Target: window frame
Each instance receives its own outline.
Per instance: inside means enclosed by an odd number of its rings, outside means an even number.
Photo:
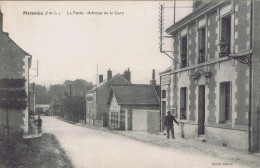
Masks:
[[[180,59],[181,61],[180,68],[184,68],[188,67],[188,36],[187,34],[182,36],[181,35],[180,50]],[[184,38],[186,38],[186,45],[184,48],[183,46]],[[183,58],[183,54],[185,54],[185,65],[182,63],[184,63]],[[185,50],[182,49],[185,48]],[[182,52],[185,51],[185,53]]]
[[[206,60],[206,28],[207,27],[204,26],[200,27],[198,31],[199,31],[198,33],[199,37],[198,50],[198,63],[204,63]],[[201,56],[202,52],[201,54],[202,45],[202,41],[204,41],[204,59],[205,60],[201,61]],[[204,39],[202,39],[202,30],[204,30]]]
[[[162,90],[162,99],[166,98],[167,96],[167,94],[166,90]]]
[[[231,53],[231,41],[232,27],[231,23],[232,21],[232,17],[230,13],[221,17],[220,22],[221,22],[220,31],[220,41],[219,43],[220,51],[219,58],[227,56]],[[224,26],[225,23],[225,30],[223,30]],[[226,21],[229,20],[229,22]]]
[[[232,123],[232,85],[231,81],[227,81],[225,82],[220,82],[219,87],[219,123],[221,124],[225,124]],[[227,101],[228,103],[228,108],[227,105]],[[228,111],[225,110],[229,109],[228,110]],[[227,93],[228,90],[228,95]],[[224,96],[224,101],[223,99]],[[228,85],[228,89],[227,87]],[[228,100],[227,98],[228,96]]]
[[[186,120],[187,118],[187,103],[188,105],[187,98],[187,87],[181,87],[180,90],[180,109],[179,107],[180,111],[180,119]],[[184,108],[184,110],[182,113],[182,108]],[[185,89],[185,93],[183,93],[184,91]]]

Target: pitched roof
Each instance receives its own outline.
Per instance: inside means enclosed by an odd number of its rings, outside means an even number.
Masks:
[[[1,34],[2,35],[7,39],[4,41],[5,43],[8,42],[8,45],[11,45],[16,47],[21,53],[21,54],[31,56],[30,54],[29,54],[20,47],[9,37],[9,33],[4,32],[0,32]],[[7,45],[6,43],[5,45]]]
[[[102,82],[93,87],[94,88],[89,91],[90,92],[96,90],[96,89],[101,87],[105,85],[106,84],[110,83],[111,81],[117,77],[121,77],[123,79],[129,84],[131,84],[131,82],[130,82],[126,79],[119,73],[114,76],[113,76],[108,82],[106,78],[103,82]]]
[[[120,105],[159,105],[159,97],[155,88],[155,86],[149,85],[142,85],[136,84],[133,84],[129,85],[116,85],[111,87],[110,95],[108,100],[108,104],[110,103],[113,94],[115,95],[117,102]]]

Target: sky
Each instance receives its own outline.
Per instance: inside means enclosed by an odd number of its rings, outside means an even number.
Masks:
[[[159,46],[159,5],[163,4],[167,7],[173,7],[174,2],[170,1],[163,2],[159,1],[78,1],[74,2],[62,1],[15,1],[1,1],[0,4],[2,13],[4,14],[4,23],[3,28],[4,32],[8,32],[10,37],[23,49],[32,56],[31,79],[36,74],[37,60],[39,65],[39,75],[29,81],[38,84],[49,86],[55,84],[60,84],[67,80],[83,79],[94,84],[97,82],[97,74],[103,74],[105,80],[107,77],[107,70],[111,69],[113,74],[122,73],[128,68],[130,69],[132,83],[141,84],[148,84],[152,77],[152,70],[155,68],[157,84],[159,84],[159,73],[172,65],[172,60],[164,54],[160,53]],[[191,12],[191,2],[177,1],[176,6],[176,22]],[[165,9],[164,27],[166,28],[173,24],[173,8]],[[44,15],[32,15],[24,14],[27,12],[39,12]],[[89,12],[102,13],[102,15],[98,14],[85,14]],[[166,47],[171,46],[171,42],[167,42]],[[59,14],[50,16],[50,12]],[[108,15],[103,13],[108,11]],[[47,11],[49,14],[45,15]]]

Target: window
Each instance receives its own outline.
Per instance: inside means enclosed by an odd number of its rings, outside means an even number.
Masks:
[[[92,97],[87,97],[87,101],[92,101]]]
[[[220,57],[228,56],[229,53],[230,55],[230,50],[231,34],[231,16],[229,15],[230,16],[223,17],[221,20],[221,40],[219,46],[220,44]]]
[[[181,68],[183,68],[187,67],[187,36],[185,36],[181,38]]]
[[[231,101],[231,86],[230,82],[222,82],[224,83],[220,83],[220,102],[219,107],[220,111],[219,115],[220,113],[219,121],[220,123],[224,123],[231,122],[232,118]]]
[[[181,88],[180,91],[180,119],[186,119],[186,100],[187,102],[186,95],[187,95],[186,92],[187,88],[185,87],[186,88]]]
[[[205,43],[206,38],[206,34],[205,27],[204,27],[200,29],[199,32],[199,58],[198,62],[201,63],[205,62],[205,45],[206,41]]]
[[[162,98],[166,98],[166,90],[162,90]]]

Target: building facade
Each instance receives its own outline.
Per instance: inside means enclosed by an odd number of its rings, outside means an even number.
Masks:
[[[176,114],[182,125],[181,129],[176,130],[178,135],[187,138],[191,138],[204,137],[208,142],[231,147],[249,152],[259,151],[259,104],[260,100],[259,63],[259,25],[260,21],[259,14],[259,1],[244,1],[206,1],[197,7],[193,12],[171,26],[166,31],[173,38],[173,53],[175,61],[173,65],[160,74],[161,86],[161,114],[162,120],[165,116],[167,111],[172,111]]]
[[[103,81],[103,75],[99,75],[99,84],[87,93],[86,98],[86,123],[89,124],[97,125],[107,127],[108,125],[108,115],[109,107],[107,103],[107,101],[109,94],[111,86],[117,84],[130,84],[131,82],[131,74],[129,69],[125,71],[123,75],[120,74],[116,74],[115,76],[112,76],[112,71],[110,70],[107,71],[107,79]]]
[[[107,103],[109,106],[109,128],[112,129],[125,130],[129,130],[144,131],[154,133],[158,133],[160,129],[160,115],[159,111],[160,109],[159,92],[158,94],[159,89],[159,85],[153,85],[130,84],[126,85],[116,85],[112,86],[110,92]]]
[[[6,113],[6,109],[0,108],[0,131],[1,133],[5,132],[6,126],[8,125],[10,132],[16,131],[23,130],[24,134],[28,134],[29,121],[28,123],[29,117],[28,99],[29,81],[29,70],[31,63],[32,56],[26,52],[15,43],[9,36],[9,34],[3,31],[3,15],[1,11],[0,12],[0,69],[0,81],[6,81],[10,80],[9,85],[18,85],[22,81],[24,81],[22,85],[17,88],[20,90],[25,90],[26,94],[25,99],[27,107],[23,110],[19,110],[11,108]],[[11,91],[10,88],[2,87],[2,84],[0,87],[1,91],[5,91],[7,90]],[[6,98],[1,96],[2,100]],[[18,103],[13,105],[19,106]],[[16,95],[18,97],[22,95]],[[12,91],[15,92],[14,88]],[[7,120],[8,117],[8,122]]]

